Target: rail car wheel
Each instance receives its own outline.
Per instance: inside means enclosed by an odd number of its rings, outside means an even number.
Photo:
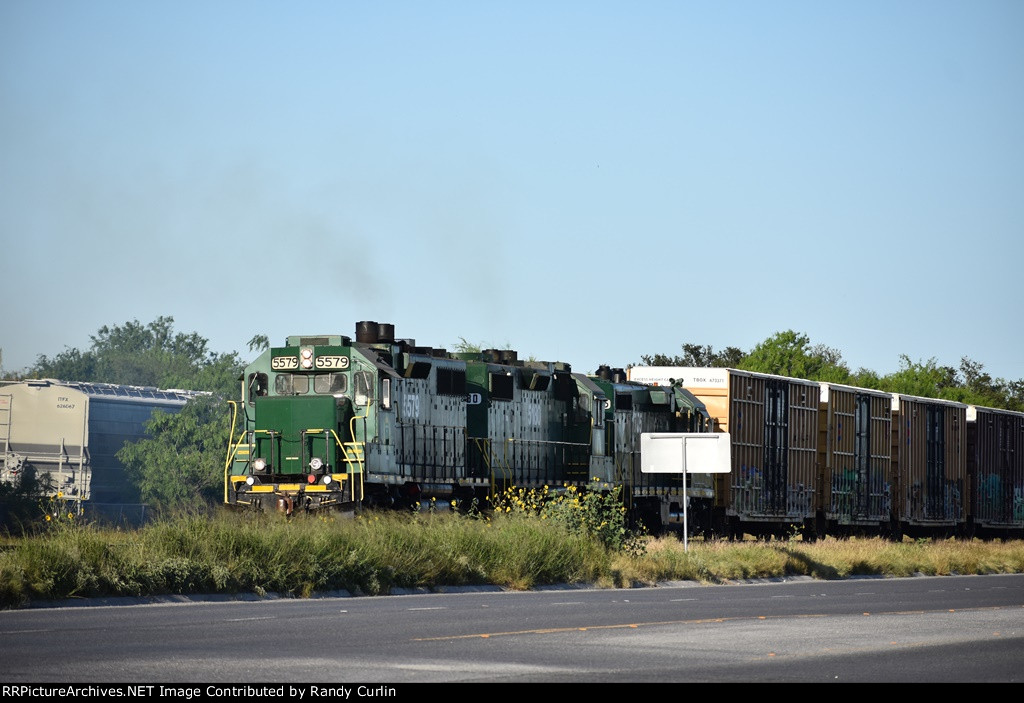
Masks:
[[[461,514],[477,514],[480,510],[480,503],[472,487],[463,487],[456,491],[453,497],[457,511]]]
[[[636,513],[636,519],[639,526],[646,530],[648,534],[659,535],[665,533],[665,526],[662,521],[658,504],[649,502],[644,502],[638,505]]]
[[[892,520],[889,525],[886,536],[890,541],[898,543],[903,541],[904,532],[903,527],[901,522],[897,520]]]
[[[712,509],[710,519],[710,537],[717,539],[722,538],[729,539],[729,527],[728,519],[723,515],[721,511]]]
[[[491,501],[488,489],[485,487],[477,487],[474,492],[478,512],[489,512],[493,510],[493,505]]]
[[[800,534],[803,541],[809,543],[813,543],[819,540],[818,531],[815,525],[812,521],[805,521],[805,522],[800,529]]]

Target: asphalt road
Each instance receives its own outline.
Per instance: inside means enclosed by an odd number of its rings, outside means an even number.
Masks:
[[[903,682],[1024,682],[1024,574],[826,581],[801,580],[718,586],[677,584],[638,589],[554,589],[525,592],[485,590],[369,597],[324,597],[309,599],[168,599],[155,603],[85,601],[78,604],[0,612],[0,682],[158,685],[149,695],[174,698],[157,684],[196,685],[205,695],[226,696],[222,687],[205,692],[206,685],[265,684],[289,697],[314,697],[319,687],[334,687],[334,697],[374,697],[392,697],[391,683],[396,698],[417,683],[498,683]]]

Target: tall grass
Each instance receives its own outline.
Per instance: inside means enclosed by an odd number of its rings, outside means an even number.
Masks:
[[[512,510],[484,518],[452,514],[363,513],[352,519],[308,516],[242,515],[230,513],[170,516],[136,530],[114,529],[88,524],[50,523],[36,535],[5,539],[0,546],[0,608],[20,607],[34,601],[82,597],[193,594],[277,593],[297,597],[342,590],[357,595],[385,594],[401,589],[490,584],[514,590],[558,583],[627,586],[677,579],[716,583],[739,579],[802,575],[828,579],[853,575],[980,574],[1024,572],[1024,542],[924,541],[895,544],[876,539],[826,540],[818,542],[690,542],[687,552],[677,538],[633,537],[629,544],[609,544],[605,538],[544,515]]]
[[[619,554],[613,558],[613,567],[630,576],[633,582],[648,583],[670,580],[693,580],[708,583],[719,583],[737,580],[791,576],[808,576],[820,579],[833,579],[868,575],[898,577],[924,575],[1024,573],[1024,541],[990,542],[975,540],[925,540],[895,543],[879,538],[840,540],[830,538],[816,542],[711,542],[693,541],[685,552],[676,537],[650,539],[643,554],[638,556]]]
[[[467,518],[454,514],[367,513],[352,519],[299,516],[288,521],[275,515],[242,515],[224,513],[214,516],[184,515],[166,518],[133,531],[85,525],[49,530],[35,536],[9,539],[0,555],[0,606],[12,608],[31,601],[81,597],[206,593],[273,592],[302,597],[321,591],[345,590],[355,594],[381,595],[394,589],[454,585],[493,584],[522,590],[542,583],[595,581],[607,567],[612,552],[586,535],[571,534],[555,523],[512,516],[488,520]]]

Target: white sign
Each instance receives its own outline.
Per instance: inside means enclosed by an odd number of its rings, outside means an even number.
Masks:
[[[729,473],[731,469],[731,446],[729,433],[641,433],[641,473]]]
[[[677,382],[685,388],[728,388],[730,370],[721,368],[693,367],[631,367],[627,372],[629,380],[649,384],[670,386],[673,381]]]

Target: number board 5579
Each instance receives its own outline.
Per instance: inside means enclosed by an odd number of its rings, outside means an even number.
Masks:
[[[319,369],[347,369],[349,366],[349,358],[345,356],[329,355],[316,356],[315,363],[315,367]]]

